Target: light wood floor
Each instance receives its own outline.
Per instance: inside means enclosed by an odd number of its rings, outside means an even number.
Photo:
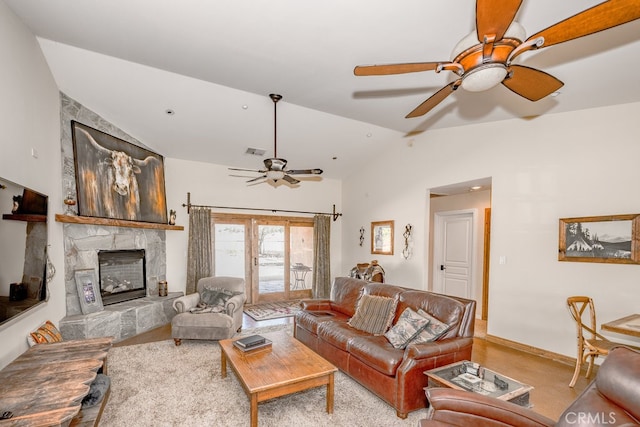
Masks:
[[[584,378],[585,369],[573,389],[568,386],[573,374],[574,366],[487,341],[483,339],[485,331],[484,323],[480,321],[476,325],[476,336],[474,340],[472,360],[490,369],[494,370],[523,383],[529,384],[535,387],[531,392],[530,400],[533,405],[533,410],[552,419],[557,420],[566,407],[583,391],[593,377],[588,380]],[[170,325],[166,325],[120,342],[114,346],[130,345],[171,339],[171,332]],[[279,324],[293,323],[292,317],[257,322],[245,314],[242,322],[244,329],[260,326],[267,326]]]

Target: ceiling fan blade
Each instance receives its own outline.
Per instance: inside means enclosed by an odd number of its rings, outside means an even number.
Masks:
[[[539,37],[544,37],[544,43],[541,48],[550,46],[585,36],[617,26],[640,18],[640,1],[636,0],[608,0],[553,25],[531,36],[528,40],[532,40]]]
[[[258,180],[267,178],[267,175],[263,175],[258,177],[245,181],[247,182],[245,183],[250,183],[258,181]]]
[[[286,174],[293,175],[310,174],[314,175],[318,175],[323,173],[323,169],[314,168],[316,169],[296,170],[289,170],[285,171]]]
[[[460,86],[462,80],[457,80],[444,87],[437,92],[417,107],[404,118],[413,118],[421,116],[425,114],[435,107]]]
[[[228,168],[228,170],[241,171],[248,172],[263,173],[266,171],[258,170],[249,169],[235,168]]]
[[[295,185],[296,184],[300,183],[300,181],[296,179],[289,176],[289,175],[285,175],[284,174],[283,179],[291,184]]]
[[[511,24],[516,14],[520,7],[522,0],[477,0],[476,5],[476,30],[478,39],[482,44],[485,36],[495,35],[494,41],[502,40],[504,34]]]
[[[432,62],[410,63],[378,65],[360,66],[356,66],[353,73],[357,76],[386,75],[408,73],[425,71],[436,70],[440,64],[445,64],[449,62],[448,60],[443,62]]]
[[[545,72],[532,68],[520,65],[511,65],[509,72],[510,76],[502,81],[503,85],[515,93],[523,97],[532,101],[537,101],[549,95],[558,90],[563,86],[563,82]]]

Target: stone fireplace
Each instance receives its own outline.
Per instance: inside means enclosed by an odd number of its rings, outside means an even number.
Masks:
[[[183,294],[179,292],[170,293],[165,297],[159,297],[158,281],[166,279],[166,255],[165,230],[83,224],[64,223],[63,227],[65,256],[65,277],[67,316],[60,321],[60,329],[65,339],[80,339],[107,336],[114,336],[116,342],[170,322],[175,313],[172,304],[174,299]],[[119,280],[123,283],[131,283],[136,289],[134,299],[130,299],[131,294],[120,292],[106,292],[120,300],[103,302],[104,310],[95,313],[83,314],[80,305],[74,271],[83,269],[95,269],[97,277],[100,271],[101,282],[107,283],[105,288]],[[142,269],[144,264],[144,272],[138,271],[137,275],[143,275],[144,279],[136,279],[130,274],[135,269]],[[100,254],[108,255],[101,266]],[[133,282],[140,280],[145,282],[133,285]],[[121,286],[115,283],[111,291]],[[123,271],[116,273],[117,269],[124,266]],[[101,291],[101,296],[105,295],[105,291]]]

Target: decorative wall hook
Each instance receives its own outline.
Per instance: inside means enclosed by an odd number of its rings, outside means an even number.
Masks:
[[[362,246],[365,238],[364,236],[365,232],[365,228],[363,227],[361,227],[359,231],[360,232],[360,236],[359,238],[360,242],[359,245]]]
[[[409,246],[409,241],[411,237],[412,233],[412,225],[408,223],[405,227],[405,230],[403,234],[404,240],[404,248],[402,252],[404,258],[407,259],[410,257],[412,252],[410,247]]]

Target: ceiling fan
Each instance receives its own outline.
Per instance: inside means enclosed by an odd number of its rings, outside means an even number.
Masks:
[[[293,185],[297,184],[301,182],[290,175],[319,175],[323,173],[322,169],[314,168],[315,169],[286,170],[287,160],[277,157],[277,102],[281,100],[282,96],[278,94],[268,94],[274,104],[274,157],[265,159],[264,161],[265,169],[256,170],[236,168],[229,168],[229,170],[251,172],[259,173],[263,175],[247,180],[247,183],[254,183],[265,182],[270,179],[275,182],[281,179]]]
[[[522,0],[476,0],[476,30],[465,37],[452,50],[451,61],[389,64],[382,65],[356,66],[353,73],[357,76],[388,75],[427,71],[452,71],[458,78],[441,89],[409,113],[406,118],[418,117],[427,113],[460,87],[473,92],[477,92],[487,90],[501,83],[516,94],[532,101],[537,101],[555,92],[564,85],[560,80],[540,70],[511,63],[515,58],[524,52],[551,46],[611,28],[640,18],[640,0],[608,0],[553,25],[525,39],[525,29],[513,19],[521,6]]]

